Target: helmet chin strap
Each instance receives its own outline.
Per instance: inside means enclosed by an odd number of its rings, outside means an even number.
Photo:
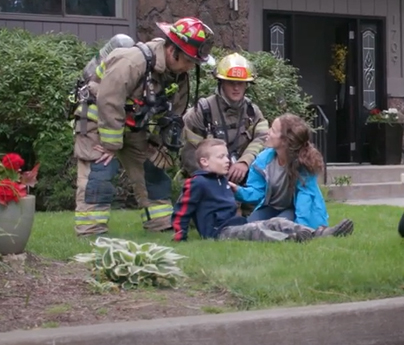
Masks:
[[[179,48],[175,46],[174,49],[173,54],[173,58],[177,61],[179,61]]]
[[[197,107],[199,94],[200,80],[200,65],[196,64],[195,69],[196,67],[196,85],[194,101],[194,109],[198,108]]]
[[[173,42],[172,45],[173,50],[171,53],[170,48],[171,47],[167,47],[165,48],[166,60],[166,69],[171,73],[175,74],[179,74],[175,72],[176,71],[173,71],[169,63],[167,63],[167,62],[169,55],[172,56],[173,59],[178,62],[179,60],[179,54],[180,50]]]

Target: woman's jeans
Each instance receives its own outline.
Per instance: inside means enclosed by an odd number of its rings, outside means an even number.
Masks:
[[[247,218],[248,222],[252,222],[256,221],[267,220],[276,217],[282,217],[287,219],[291,221],[295,221],[295,216],[294,209],[278,210],[270,206],[265,206],[255,211]]]

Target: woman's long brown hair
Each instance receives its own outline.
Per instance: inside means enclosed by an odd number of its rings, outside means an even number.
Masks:
[[[321,154],[310,141],[310,134],[311,130],[309,126],[302,118],[290,113],[286,113],[278,117],[281,125],[281,139],[285,146],[285,150],[287,154],[287,168],[290,188],[294,189],[296,182],[299,177],[299,169],[302,168],[311,174],[317,174],[321,173],[324,167],[324,162]],[[304,180],[301,181],[304,185]]]

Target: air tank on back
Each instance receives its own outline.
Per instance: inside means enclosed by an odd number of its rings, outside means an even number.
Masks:
[[[116,48],[128,48],[134,46],[135,42],[131,37],[125,34],[117,34],[110,39],[99,51],[88,63],[83,70],[82,76],[85,83],[89,81],[94,74],[98,65]]]

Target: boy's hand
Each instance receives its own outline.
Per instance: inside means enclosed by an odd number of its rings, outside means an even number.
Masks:
[[[174,233],[172,237],[171,241],[178,242],[187,242],[187,236],[184,236],[184,231],[182,231],[180,232]]]
[[[236,183],[240,183],[245,177],[249,169],[247,164],[243,162],[239,162],[231,165],[228,175],[228,179],[233,182]]]
[[[234,193],[237,191],[238,186],[234,183],[229,181],[228,184],[231,188]]]
[[[114,152],[112,152],[104,148],[100,145],[97,145],[93,148],[97,151],[101,152],[102,154],[102,155],[95,163],[97,164],[104,161],[104,166],[108,165],[114,157]]]

